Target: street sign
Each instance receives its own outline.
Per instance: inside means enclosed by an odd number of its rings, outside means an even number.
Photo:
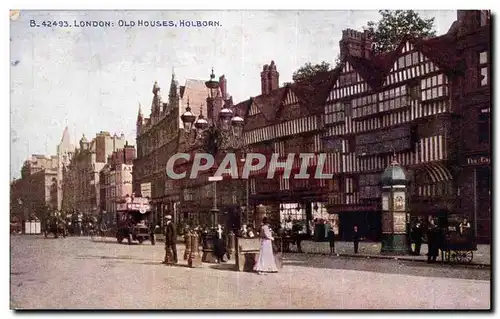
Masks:
[[[221,176],[212,176],[208,178],[209,183],[210,182],[215,182],[220,181],[224,178]]]

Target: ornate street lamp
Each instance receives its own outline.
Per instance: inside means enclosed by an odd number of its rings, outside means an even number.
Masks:
[[[188,102],[185,113],[181,116],[186,132],[189,136],[187,142],[191,144],[202,143],[205,149],[215,157],[221,149],[240,149],[243,143],[242,134],[244,123],[244,119],[237,115],[235,116],[232,107],[227,101],[216,117],[209,112],[213,108],[215,99],[218,97],[219,89],[219,82],[215,80],[215,75],[212,67],[210,78],[205,84],[208,90],[207,107],[209,113],[207,120],[203,115],[201,109],[197,120],[191,110]],[[214,226],[217,219],[215,216],[220,212],[217,206],[217,194],[216,183],[221,179],[214,176],[211,180],[214,186],[214,204],[211,213],[214,217],[213,220]],[[205,246],[203,260],[206,261],[205,256],[209,249]],[[248,210],[248,199],[246,206]]]
[[[181,115],[181,119],[184,125],[185,130],[189,132],[191,130],[192,126],[196,119],[195,115],[191,112],[191,109],[189,103],[189,98],[188,98],[186,110],[186,112]]]
[[[209,98],[214,99],[217,95],[219,86],[219,82],[215,80],[215,78],[214,69],[212,68],[210,76],[210,80],[205,82],[206,87],[209,89]]]

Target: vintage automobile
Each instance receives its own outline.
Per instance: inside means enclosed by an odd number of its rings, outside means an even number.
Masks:
[[[147,198],[136,198],[132,197],[127,197],[122,201],[117,204],[117,211],[116,215],[117,221],[117,230],[116,237],[118,242],[121,243],[126,239],[130,245],[134,240],[142,244],[145,240],[150,240],[153,246],[155,243],[154,228],[153,228],[151,207]]]

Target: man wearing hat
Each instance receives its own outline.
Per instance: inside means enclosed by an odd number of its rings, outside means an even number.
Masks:
[[[177,239],[176,233],[175,226],[172,221],[172,216],[170,215],[166,215],[165,218],[166,222],[165,235],[165,258],[164,262],[165,264],[170,263],[168,259],[168,253],[170,248],[173,256],[173,262],[176,263],[178,262],[177,258],[176,243],[176,237]]]

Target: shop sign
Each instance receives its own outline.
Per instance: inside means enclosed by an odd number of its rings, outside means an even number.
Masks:
[[[491,162],[491,160],[489,156],[473,156],[471,157],[467,157],[466,160],[466,164],[469,165],[477,165],[490,164]]]

